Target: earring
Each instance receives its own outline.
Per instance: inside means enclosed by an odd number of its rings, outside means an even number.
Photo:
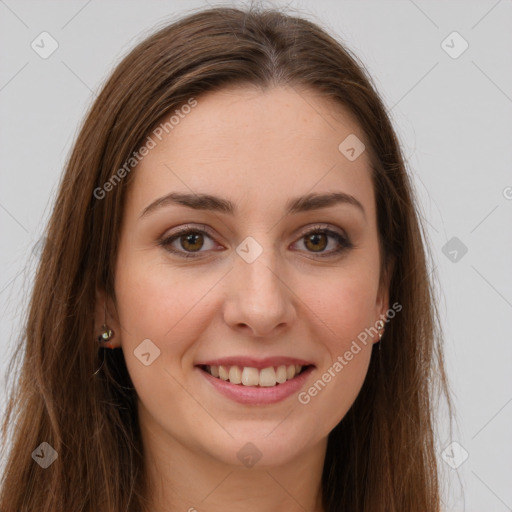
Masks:
[[[380,341],[382,337],[384,324],[383,320],[379,320],[377,328],[378,330],[379,337],[379,341]]]
[[[112,338],[114,334],[113,330],[109,328],[105,323],[102,327],[102,332],[98,337],[98,342],[101,343],[107,342]]]
[[[379,320],[377,327],[379,336],[379,350],[381,350],[381,344],[380,342],[382,338],[383,332],[384,324],[383,320]]]
[[[102,326],[102,331],[100,335],[98,336],[97,340],[100,344],[104,343],[106,348],[113,348],[111,344],[107,343],[112,339],[114,335],[114,331],[110,328],[107,326],[106,319],[106,304],[105,306],[105,314],[104,323]]]

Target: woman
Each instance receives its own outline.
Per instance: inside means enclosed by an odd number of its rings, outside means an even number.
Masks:
[[[138,45],[116,68],[89,112],[70,157],[48,228],[25,331],[21,372],[10,399],[3,432],[11,436],[0,501],[2,512],[41,511],[287,510],[338,511],[439,511],[440,499],[432,415],[436,391],[444,392],[449,403],[439,337],[439,327],[415,199],[391,122],[365,71],[350,53],[314,23],[276,11],[217,8],[198,12],[164,28]]]

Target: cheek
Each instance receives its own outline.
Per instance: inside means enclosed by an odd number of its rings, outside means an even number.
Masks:
[[[172,271],[166,264],[144,261],[142,254],[139,259],[135,256],[118,266],[116,277],[116,296],[118,300],[118,312],[121,325],[123,352],[131,356],[143,340],[150,339],[160,350],[159,362],[179,373],[178,364],[187,363],[190,356],[187,352],[193,340],[197,339],[210,321],[207,310],[208,296],[218,279],[217,275],[198,274],[194,269]]]
[[[339,355],[345,351],[350,345],[351,340],[357,339],[358,335],[375,325],[378,319],[376,305],[378,286],[378,273],[373,265],[348,266],[336,272],[328,279],[323,279],[318,283],[310,282],[308,287],[309,307],[328,328],[324,330],[326,334],[323,341],[328,347],[332,357]]]
[[[365,283],[358,279],[347,279],[342,282],[331,284],[328,288],[323,290],[324,301],[320,308],[318,315],[330,329],[324,329],[325,335],[321,343],[326,347],[332,361],[343,355],[354,346],[354,342],[361,346],[361,353],[367,347],[371,349],[372,338],[368,333],[378,320],[375,316],[375,295],[374,284],[369,282]],[[355,357],[356,363],[351,365],[355,368],[364,367],[364,362],[359,361],[365,357]],[[357,347],[352,350],[358,353]],[[352,357],[347,354],[348,359]]]
[[[377,338],[375,332],[371,330],[377,321],[375,310],[378,276],[370,265],[363,270],[341,271],[330,279],[309,287],[308,295],[315,298],[307,303],[311,318],[317,317],[318,328],[323,333],[319,340],[325,355],[320,368],[316,370],[316,377],[311,386],[304,388],[298,398],[299,403],[307,410],[314,427],[326,434],[343,418],[355,400],[365,380],[373,346],[372,340]]]
[[[371,355],[371,346],[361,344],[349,345],[346,351],[318,370],[315,377],[308,386],[302,389],[297,397],[298,407],[302,408],[308,419],[308,427],[314,435],[320,437],[327,436],[332,429],[340,422],[350,409],[357,397],[365,380]]]
[[[177,272],[172,272],[162,264],[143,263],[132,260],[130,264],[118,265],[119,270],[116,275],[116,296],[118,300],[118,312],[122,334],[122,348],[128,372],[141,402],[162,425],[167,424],[169,420],[167,411],[170,399],[176,408],[191,409],[194,405],[181,385],[185,375],[183,369],[191,360],[190,346],[200,335],[201,330],[205,328],[201,323],[207,322],[204,305],[205,296],[214,283],[195,277],[189,272],[187,280]]]

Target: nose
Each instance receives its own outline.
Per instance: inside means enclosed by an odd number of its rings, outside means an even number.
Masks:
[[[235,257],[234,267],[227,277],[227,296],[224,306],[224,321],[233,329],[248,333],[253,337],[272,337],[276,335],[282,335],[284,331],[290,328],[296,316],[295,295],[283,272],[279,272],[280,265],[272,249],[265,248],[257,258],[250,263],[238,254]]]

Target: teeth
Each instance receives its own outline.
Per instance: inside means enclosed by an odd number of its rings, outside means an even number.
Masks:
[[[242,373],[242,384],[246,386],[258,386],[259,384],[259,373],[257,369],[256,368],[248,367],[244,367]]]
[[[241,384],[245,386],[249,386],[272,387],[292,379],[302,371],[303,367],[299,365],[282,365],[278,367],[268,367],[261,370],[252,367],[226,366],[205,366],[206,371],[214,377],[236,384]]]
[[[277,367],[276,375],[276,379],[277,383],[284,383],[287,379],[287,370],[285,365],[284,365]]]
[[[239,384],[242,382],[241,377],[242,377],[242,373],[239,367],[237,366],[231,366],[229,370],[229,380],[230,382],[235,384]]]
[[[229,373],[227,368],[223,366],[219,366],[218,369],[219,377],[223,380],[227,381],[229,378]],[[214,367],[209,367],[212,368],[216,368]],[[213,372],[211,372],[212,374],[213,376]]]
[[[273,367],[268,367],[270,368],[265,368],[260,371],[259,380],[259,385],[263,387],[271,387],[276,385],[276,373]]]

